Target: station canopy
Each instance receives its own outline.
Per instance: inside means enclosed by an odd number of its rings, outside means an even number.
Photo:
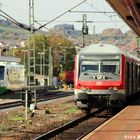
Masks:
[[[110,5],[124,20],[130,27],[131,28],[136,32],[139,37],[140,35],[140,0],[106,0]]]

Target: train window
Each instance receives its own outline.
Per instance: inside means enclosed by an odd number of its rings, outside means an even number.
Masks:
[[[18,67],[20,68],[16,67],[12,67],[8,68],[8,82],[12,84],[20,84],[24,83],[24,69],[21,67],[22,68]]]
[[[101,72],[107,72],[115,74],[120,74],[120,65],[118,61],[102,61],[101,64]]]
[[[92,73],[98,73],[99,71],[99,62],[93,62],[83,61],[81,65],[81,72]]]
[[[4,80],[4,66],[0,66],[0,80]]]

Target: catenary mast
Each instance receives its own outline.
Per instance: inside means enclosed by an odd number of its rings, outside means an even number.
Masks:
[[[35,76],[36,72],[35,63],[35,49],[34,34],[34,29],[35,31],[34,22],[34,0],[29,0],[29,19],[30,35],[29,39],[28,52],[28,83],[29,89],[30,91],[32,86],[33,87],[34,97],[34,102],[36,106],[36,88],[35,90],[36,83]]]

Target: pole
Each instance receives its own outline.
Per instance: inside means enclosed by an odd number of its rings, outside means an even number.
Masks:
[[[42,74],[42,55],[40,53],[40,77]]]
[[[49,51],[49,86],[52,86],[52,82],[53,74],[53,70],[52,57],[52,48],[50,46]]]
[[[45,45],[43,41],[43,76],[45,76]],[[45,77],[44,78],[45,80]]]
[[[82,27],[83,41],[83,49],[85,46],[85,35],[89,34],[88,33],[87,19],[87,15],[85,14],[83,14],[83,18],[82,23],[83,23]]]
[[[35,64],[36,66],[35,55],[35,49],[34,34],[34,0],[29,0],[29,26],[31,30],[30,31],[29,47],[28,48],[28,87],[29,91],[31,90],[31,86],[33,86],[33,90],[32,88],[34,95],[34,100],[35,108],[37,108],[36,105],[37,105],[36,98],[36,81],[35,77],[36,73],[36,69]]]
[[[26,89],[25,94],[25,119],[27,122],[28,118],[28,91]]]

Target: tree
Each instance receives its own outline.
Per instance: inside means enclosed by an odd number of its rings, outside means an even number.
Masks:
[[[73,70],[74,68],[74,57],[73,59],[74,54],[76,54],[75,48],[73,47],[71,46],[73,46],[72,42],[65,38],[61,36],[49,36],[49,43],[52,48],[53,62],[54,76],[58,76],[60,72],[60,64],[64,65],[63,66],[63,71],[68,70]]]
[[[57,36],[51,35],[52,36],[47,36],[43,34],[38,34],[34,36],[34,41],[35,49],[36,55],[35,53],[36,59],[36,64],[39,64],[36,67],[36,73],[39,73],[40,69],[39,70],[40,58],[38,54],[40,52],[46,51],[45,52],[45,62],[46,66],[48,64],[49,50],[50,46],[52,48],[53,66],[53,70],[54,76],[58,76],[60,72],[60,64],[64,65],[63,66],[63,70],[73,70],[74,66],[74,54],[76,54],[75,48],[71,46],[73,46],[72,42],[65,38],[61,36]],[[27,40],[25,48],[22,48],[16,53],[18,57],[20,57],[22,60],[22,64],[24,61],[24,56],[22,52],[20,51],[23,49],[27,49],[28,51],[28,46],[29,42]],[[48,68],[46,68],[46,72],[44,73],[48,73]],[[30,43],[31,43],[33,38],[32,38]],[[26,58],[26,63],[27,61],[27,56]],[[63,59],[60,58],[63,57]],[[44,51],[43,49],[44,46]]]

